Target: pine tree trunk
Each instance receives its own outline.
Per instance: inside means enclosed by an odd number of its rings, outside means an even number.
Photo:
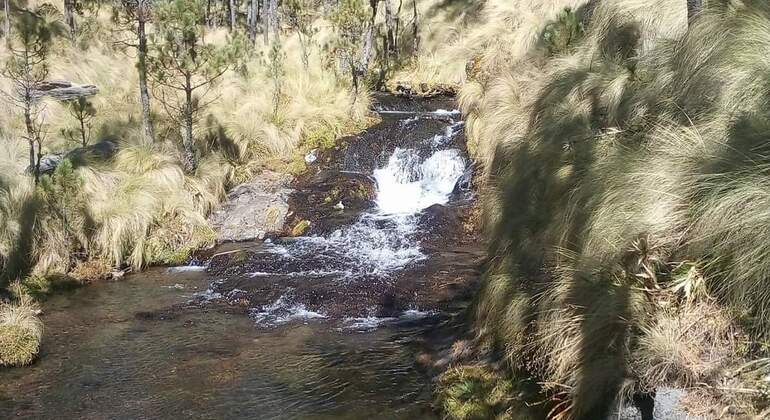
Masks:
[[[401,32],[401,13],[403,4],[403,0],[399,0],[399,4],[394,17],[395,23],[395,36],[396,48],[398,49],[399,42],[398,41],[399,35]]]
[[[64,16],[65,22],[69,28],[71,38],[74,38],[76,33],[76,26],[74,12],[74,0],[64,0]]]
[[[185,170],[189,175],[195,172],[197,164],[195,156],[193,141],[193,109],[192,86],[191,75],[187,74],[185,77],[185,100],[186,98],[184,117],[185,130],[183,142],[184,152],[184,162]]]
[[[687,0],[688,22],[690,25],[698,15],[703,9],[703,0]]]
[[[413,52],[415,55],[419,52],[419,48],[420,40],[419,42],[418,23],[418,14],[416,4],[416,0],[413,0]]]
[[[277,41],[279,37],[278,14],[277,7],[277,0],[269,0],[269,24],[271,32],[273,33],[274,41]]]
[[[82,147],[84,147],[85,148],[88,144],[86,136],[86,132],[85,127],[83,116],[82,115],[79,119],[80,125],[82,143]]]
[[[148,51],[144,17],[138,18],[137,33],[139,39],[138,52],[138,63],[137,67],[139,75],[139,84],[143,123],[145,139],[148,143],[153,143],[155,139],[154,129],[151,118],[150,98],[147,81],[146,57]]]
[[[235,31],[236,21],[236,7],[235,0],[229,0],[230,23],[230,29],[231,31]]]
[[[357,99],[359,89],[358,82],[358,75],[355,60],[351,54],[350,59],[350,69],[352,78],[352,82],[354,94],[353,99],[353,103],[355,103]]]
[[[30,168],[34,173],[35,165],[35,134],[31,116],[30,102],[26,101],[24,111],[25,125],[29,147],[29,161]]]
[[[394,56],[397,54],[397,49],[395,36],[394,32],[395,28],[395,21],[390,5],[390,0],[381,0],[384,1],[385,16],[385,20],[387,32],[386,39],[387,40],[386,47],[386,54]]]
[[[269,11],[269,2],[272,0],[263,0],[262,7],[262,17],[263,41],[266,46],[269,42],[269,24],[270,20]]]
[[[363,73],[367,73],[373,49],[373,38],[374,36],[373,31],[373,27],[369,26],[365,35],[364,44],[360,61],[360,71]]]
[[[377,8],[377,0],[370,0],[370,5],[372,13],[367,31],[364,37],[364,45],[362,50],[362,54],[360,62],[360,70],[363,75],[368,71],[369,65],[374,47],[374,31]]]
[[[260,0],[249,0],[247,8],[247,31],[249,39],[253,43],[256,39],[258,19],[259,3]]]
[[[6,44],[10,46],[10,33],[11,29],[10,20],[10,12],[9,8],[10,8],[9,0],[4,0],[4,12],[5,16],[4,29],[4,35],[6,39]]]

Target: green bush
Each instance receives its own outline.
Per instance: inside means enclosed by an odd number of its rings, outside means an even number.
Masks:
[[[558,16],[556,20],[546,25],[541,38],[550,54],[555,55],[563,54],[567,53],[577,45],[584,36],[585,30],[581,17],[574,11],[567,6]]]

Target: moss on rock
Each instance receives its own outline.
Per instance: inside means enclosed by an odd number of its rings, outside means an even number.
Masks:
[[[291,235],[295,237],[303,235],[309,228],[311,223],[307,220],[302,220],[299,222],[292,228]]]
[[[82,282],[68,275],[60,273],[48,273],[44,274],[33,275],[26,278],[19,282],[15,288],[12,288],[12,292],[18,299],[24,296],[28,296],[38,300],[46,298],[56,292],[66,290],[71,290],[82,285]]]
[[[514,388],[511,380],[485,366],[471,365],[451,368],[439,377],[435,399],[436,406],[441,411],[445,418],[455,420],[481,420],[499,418],[507,418],[509,396]]]

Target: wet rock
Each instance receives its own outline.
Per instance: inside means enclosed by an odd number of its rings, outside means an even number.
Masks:
[[[466,192],[471,191],[473,186],[473,178],[474,172],[472,166],[469,166],[457,182],[453,190],[453,195],[462,194]]]
[[[281,231],[285,223],[289,208],[288,199],[292,192],[289,186],[291,176],[268,171],[264,171],[253,180],[236,187],[228,194],[228,198],[220,210],[211,215],[210,222],[216,231],[219,242],[233,242],[257,239],[263,239],[269,234]]]
[[[419,97],[429,99],[427,98],[442,97],[452,97],[456,95],[457,91],[457,85],[440,83],[436,84],[420,83],[414,87],[411,83],[397,81],[394,84],[391,89],[396,96]]]
[[[291,195],[289,203],[293,213],[284,230],[292,236],[298,236],[307,232],[318,233],[328,233],[358,216],[360,212],[372,206],[376,195],[375,181],[369,176],[363,174],[323,170],[314,175],[299,179],[294,185],[295,190]],[[295,229],[304,222],[308,222],[303,227],[303,232],[298,235]]]

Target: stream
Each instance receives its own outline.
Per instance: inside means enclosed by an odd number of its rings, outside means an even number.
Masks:
[[[344,139],[346,148],[321,157],[312,174],[295,188],[312,197],[313,176],[357,177],[374,184],[374,198],[359,206],[331,202],[328,212],[312,222],[308,236],[223,245],[188,267],[157,267],[116,282],[99,283],[51,298],[44,306],[45,334],[39,359],[31,367],[0,370],[0,418],[89,419],[186,418],[329,419],[435,419],[431,404],[431,377],[418,361],[430,332],[452,323],[467,305],[478,284],[482,249],[476,233],[468,227],[474,199],[470,186],[472,173],[464,142],[462,119],[450,99],[420,100],[382,96],[376,107],[382,121],[361,134]]]

